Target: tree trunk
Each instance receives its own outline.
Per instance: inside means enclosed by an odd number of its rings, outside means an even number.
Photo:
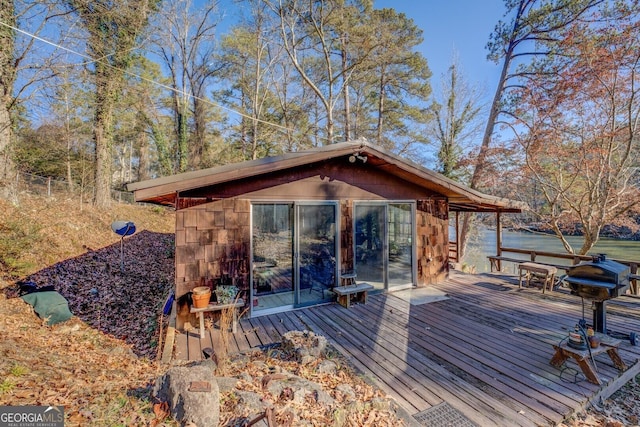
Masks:
[[[491,139],[494,131],[496,120],[499,114],[502,98],[506,83],[508,73],[513,57],[515,46],[514,41],[523,11],[523,1],[521,1],[518,10],[517,14],[511,34],[512,38],[509,43],[506,50],[500,76],[492,102],[483,138],[479,152],[475,162],[474,171],[469,186],[473,189],[479,189],[486,167],[486,161],[490,148]],[[460,234],[461,240],[459,257],[463,258],[473,218],[473,214],[466,214],[463,216],[462,227]]]
[[[12,132],[10,113],[6,106],[6,102],[2,102],[0,106],[0,181],[3,194],[13,180],[14,169],[10,150],[11,146]]]
[[[151,168],[149,159],[150,155],[149,150],[149,144],[147,134],[140,128],[137,133],[137,146],[139,151],[138,154],[139,161],[138,166],[137,180],[143,181],[150,179],[150,168]],[[133,176],[129,178],[133,181]]]
[[[113,108],[115,100],[111,79],[105,76],[105,71],[97,71],[96,107],[94,129],[95,151],[95,184],[94,203],[96,206],[106,208],[110,206],[111,200],[111,183],[112,163],[113,159],[112,154],[112,132]]]
[[[198,95],[195,95],[192,100],[194,112],[194,128],[192,137],[193,139],[189,148],[189,157],[188,161],[190,170],[195,170],[199,169],[202,163],[206,136],[206,117],[204,103],[198,99]]]
[[[0,26],[0,195],[5,196],[9,196],[11,192],[10,190],[14,182],[14,168],[11,156],[12,127],[10,110],[13,102],[13,92],[15,80],[15,67],[13,61],[15,42],[15,34],[14,30],[5,26]],[[16,26],[15,7],[13,0],[0,0],[0,20],[14,27]]]
[[[349,86],[347,80],[347,54],[344,39],[345,38],[341,38],[342,46],[341,58],[342,64],[343,95],[344,105],[344,140],[349,142],[352,138],[351,136],[350,113],[350,109]]]
[[[381,72],[379,86],[378,116],[377,125],[377,131],[376,135],[377,139],[377,144],[382,146],[383,124],[384,109],[385,107],[384,103],[386,94],[385,93],[384,72],[384,68]]]

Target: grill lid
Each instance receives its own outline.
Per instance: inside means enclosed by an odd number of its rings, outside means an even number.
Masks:
[[[619,286],[624,285],[628,282],[628,276],[630,273],[630,267],[612,260],[607,260],[605,255],[601,254],[592,261],[581,263],[571,268],[566,272],[570,279],[585,279],[597,282],[603,282],[612,283]]]
[[[623,294],[629,288],[629,281],[630,267],[612,260],[607,260],[605,255],[601,254],[590,262],[584,262],[570,268],[567,272],[566,280],[572,289],[572,293],[587,298],[598,300],[603,300],[611,298],[615,298]]]

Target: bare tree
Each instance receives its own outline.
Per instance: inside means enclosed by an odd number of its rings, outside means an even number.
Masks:
[[[274,68],[282,59],[282,48],[273,40],[278,38],[274,28],[273,17],[262,0],[255,0],[243,3],[249,6],[248,15],[223,39],[221,53],[218,60],[221,65],[220,79],[229,82],[226,88],[217,92],[221,102],[225,103],[241,113],[239,128],[239,138],[244,158],[254,159],[281,151],[278,142],[283,127],[264,123],[278,117],[279,111],[274,91],[278,88],[277,81],[281,76],[276,77]]]
[[[172,112],[174,119],[174,130],[177,142],[174,152],[174,171],[179,172],[200,167],[206,147],[207,123],[207,91],[216,71],[215,65],[212,61],[216,53],[215,34],[217,23],[217,2],[208,2],[200,8],[190,0],[171,0],[167,2],[155,25],[155,36],[154,43],[159,56],[169,70],[172,93]]]
[[[481,100],[481,91],[469,84],[462,73],[457,58],[454,57],[448,71],[441,81],[441,88],[436,93],[430,108],[434,118],[429,127],[429,135],[437,145],[438,151],[438,171],[448,177],[465,183],[469,178],[470,166],[466,161],[472,148],[472,141],[479,136],[482,124],[480,115],[483,107]]]
[[[154,12],[160,0],[145,0],[134,2],[119,0],[105,0],[101,1],[85,0],[67,0],[70,7],[80,19],[88,35],[87,42],[87,54],[93,61],[93,76],[95,88],[94,141],[96,150],[95,169],[95,188],[94,205],[107,208],[111,201],[111,191],[113,154],[112,149],[113,144],[114,108],[124,81],[124,75],[131,63],[133,52],[137,46],[139,37],[146,26],[150,14]]]
[[[480,188],[484,171],[487,166],[487,159],[491,146],[491,141],[495,127],[501,114],[510,114],[504,107],[506,94],[511,89],[520,87],[522,83],[519,79],[528,78],[528,73],[517,67],[518,62],[523,63],[535,57],[542,57],[554,53],[553,44],[559,41],[558,32],[604,0],[555,0],[551,1],[533,0],[505,0],[508,14],[512,12],[513,16],[510,23],[499,21],[487,46],[489,53],[488,58],[496,62],[502,61],[501,73],[490,108],[482,141],[476,161],[476,165],[470,184],[471,188]]]
[[[520,87],[523,83],[520,79],[530,77],[527,73],[518,68],[518,64],[525,64],[537,57],[541,58],[556,52],[553,48],[554,43],[559,41],[558,32],[604,0],[505,0],[507,11],[504,16],[511,14],[510,22],[498,21],[487,47],[489,52],[488,58],[495,62],[502,62],[499,80],[491,103],[483,137],[477,156],[474,161],[475,165],[469,186],[474,189],[482,189],[489,163],[492,147],[492,138],[500,116],[512,114],[504,108],[509,90]],[[472,216],[468,213],[463,219],[460,233],[461,247],[465,246],[471,225]]]
[[[25,0],[0,0],[0,191],[4,190],[5,195],[10,194],[9,187],[13,181],[14,166],[12,159],[11,148],[14,141],[13,131],[20,106],[37,94],[39,85],[56,74],[54,66],[59,58],[59,51],[38,41],[37,37],[52,19],[60,15],[55,2],[33,2]]]
[[[525,156],[528,174],[538,185],[545,202],[534,213],[553,230],[569,253],[576,252],[563,234],[569,225],[578,224],[583,238],[578,254],[586,254],[598,240],[603,226],[614,221],[640,202],[640,190],[637,186],[637,159],[640,154],[639,134],[640,130],[640,93],[638,76],[640,71],[640,29],[637,22],[638,9],[628,9],[626,5],[619,4],[612,8],[593,13],[587,21],[598,22],[594,25],[575,21],[567,27],[559,46],[564,54],[534,65],[529,69],[536,77],[517,92],[517,108],[513,127],[526,130],[519,137]]]
[[[10,153],[10,146],[12,137],[11,112],[14,101],[13,92],[16,75],[15,40],[15,31],[16,25],[15,6],[13,0],[2,0],[0,3],[0,22],[5,23],[5,25],[0,26],[0,182],[3,190],[8,190],[7,186],[11,178],[13,168]]]
[[[366,2],[333,0],[320,2],[301,2],[297,0],[289,0],[276,3],[267,2],[279,18],[281,41],[288,56],[302,80],[316,96],[318,102],[322,107],[322,118],[324,122],[325,139],[329,144],[335,141],[335,113],[338,102],[348,97],[347,89],[354,71],[372,53],[373,43],[356,45],[360,47],[359,51],[349,47],[349,34],[358,34],[364,18],[369,13],[370,7]],[[344,105],[345,111],[349,112],[348,101]],[[360,16],[360,21],[353,21],[356,16]]]

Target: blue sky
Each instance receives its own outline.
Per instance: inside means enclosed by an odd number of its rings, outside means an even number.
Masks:
[[[497,22],[502,19],[506,10],[503,0],[376,0],[374,4],[376,8],[392,8],[407,15],[423,30],[424,41],[420,50],[428,62],[433,74],[432,87],[436,89],[441,75],[446,72],[451,62],[454,50],[457,52],[458,61],[468,82],[485,88],[488,94],[492,94],[496,86],[500,70],[499,65],[486,60],[487,52],[485,47]]]

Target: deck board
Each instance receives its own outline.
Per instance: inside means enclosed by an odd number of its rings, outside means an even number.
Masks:
[[[512,339],[507,342],[491,329],[482,325],[476,325],[475,331],[470,331],[466,326],[466,322],[456,321],[455,317],[450,317],[444,321],[440,318],[445,316],[442,311],[446,306],[451,313],[451,305],[446,305],[432,304],[429,308],[435,316],[429,321],[429,327],[446,328],[454,335],[462,337],[466,340],[476,340],[476,345],[480,351],[486,352],[510,360],[515,368],[520,369],[535,370],[535,378],[547,386],[556,383],[563,385],[567,389],[579,394],[572,399],[577,400],[585,396],[582,386],[562,381],[557,375],[557,369],[542,360],[548,355],[550,343],[540,342],[529,337],[525,337],[518,333],[514,333]],[[480,333],[480,338],[475,333]]]
[[[560,377],[561,371],[549,364],[554,345],[564,338],[582,316],[582,301],[565,290],[542,294],[539,288],[518,288],[517,277],[494,274],[470,275],[453,272],[447,280],[434,286],[449,295],[450,299],[414,306],[392,293],[370,295],[367,305],[358,304],[348,309],[335,304],[322,305],[240,321],[237,333],[232,337],[230,351],[242,351],[277,342],[286,331],[307,329],[324,336],[366,377],[374,382],[411,415],[445,402],[479,425],[512,426],[555,425],[581,408],[619,377],[619,373],[606,354],[596,356],[596,364],[603,386],[598,386],[583,380],[574,383]],[[608,302],[607,323],[610,330],[628,332],[640,330],[640,299],[618,298]],[[204,346],[212,346],[217,351],[218,331],[214,328],[201,343],[196,333],[176,333],[174,357],[200,359]],[[619,350],[622,360],[630,367],[640,358],[640,348],[623,341]],[[584,311],[587,322],[591,322],[590,302]],[[565,366],[579,370],[571,358]]]
[[[252,324],[249,319],[242,319],[239,323],[239,329],[244,336],[247,340],[251,348],[259,347],[261,344],[257,334],[256,329]]]
[[[381,338],[387,342],[391,350],[397,357],[402,359],[411,367],[405,369],[405,373],[410,373],[412,380],[421,384],[426,384],[450,404],[481,425],[486,425],[488,421],[492,424],[501,422],[513,425],[529,425],[529,423],[518,420],[517,411],[512,408],[507,409],[502,403],[491,397],[460,377],[453,376],[431,359],[426,354],[437,356],[444,360],[459,358],[459,354],[440,352],[433,346],[428,350],[429,343],[419,337],[422,332],[408,331],[398,324],[394,325],[392,319],[385,319],[377,325],[376,345]],[[373,319],[366,318],[362,323],[368,328],[376,324]],[[406,317],[407,313],[402,313],[396,306],[393,310],[393,315]],[[361,306],[359,312],[353,311],[360,318],[367,315],[362,311],[367,311],[365,307]],[[479,419],[476,410],[486,416],[491,416],[491,420]],[[463,364],[467,369],[475,371],[479,375],[483,375],[470,364]],[[502,406],[502,414],[496,413],[494,408]],[[508,390],[512,394],[519,394],[518,390]],[[503,419],[505,414],[509,414],[509,420]],[[387,298],[387,301],[392,300],[400,301],[396,298]],[[464,399],[457,397],[464,395]],[[539,417],[535,421],[542,421]],[[447,334],[449,340],[452,337]],[[409,341],[409,345],[404,341]]]
[[[432,407],[445,400],[468,417],[481,425],[494,424],[499,421],[505,421],[500,414],[496,413],[492,407],[500,405],[487,395],[478,396],[469,396],[470,385],[442,369],[438,364],[416,351],[411,344],[407,345],[407,335],[390,330],[385,330],[379,326],[375,339],[368,338],[366,348],[367,352],[384,361],[389,360],[390,364],[400,370],[400,374],[394,373],[395,377],[399,375],[401,379],[413,392],[423,396],[428,395],[434,401],[430,402]],[[373,319],[367,318],[361,310],[341,310],[336,306],[335,317],[349,323],[351,327],[361,332],[364,337],[368,332],[373,324]],[[464,390],[465,400],[460,399],[458,393]],[[509,420],[510,425],[520,425],[513,420]],[[346,319],[347,315],[352,317],[350,322]],[[360,309],[366,308],[361,305]]]
[[[493,345],[486,345],[481,335],[464,336],[448,327],[442,328],[435,327],[435,321],[423,326],[420,322],[420,312],[415,320],[409,327],[417,336],[417,341],[426,350],[435,352],[443,357],[448,356],[454,360],[458,359],[468,365],[460,367],[466,371],[471,372],[488,383],[494,377],[498,378],[497,373],[508,376],[504,383],[496,382],[495,387],[499,388],[501,392],[520,395],[520,390],[532,390],[533,394],[546,391],[539,384],[532,380],[526,372],[531,366],[530,362],[518,365],[513,363],[513,359],[505,358],[505,352],[494,351]],[[561,393],[555,393],[548,391],[551,397],[566,405],[573,405],[574,402]],[[515,382],[526,387],[518,386],[514,389],[510,388],[509,383]],[[420,331],[421,327],[428,327],[428,330]],[[498,337],[493,336],[491,341],[497,341]],[[558,389],[547,384],[550,390]],[[438,304],[428,304],[429,308]],[[461,339],[452,341],[452,337]],[[421,311],[421,306],[415,309]],[[510,359],[511,363],[504,363]],[[560,391],[566,391],[562,387]],[[393,301],[397,299],[389,299]]]
[[[335,321],[325,316],[320,316],[313,310],[308,310],[305,314],[324,332],[330,332],[334,340],[344,348],[350,348],[349,353],[358,360],[360,369],[370,366],[376,366],[383,369],[375,370],[375,376],[384,378],[384,383],[390,386],[385,391],[395,397],[402,396],[418,411],[431,407],[430,401],[442,402],[436,396],[419,384],[412,387],[413,382],[407,380],[407,375],[403,375],[402,364],[392,353],[387,351],[382,354],[372,351],[370,343],[360,335],[356,336],[338,325]]]

